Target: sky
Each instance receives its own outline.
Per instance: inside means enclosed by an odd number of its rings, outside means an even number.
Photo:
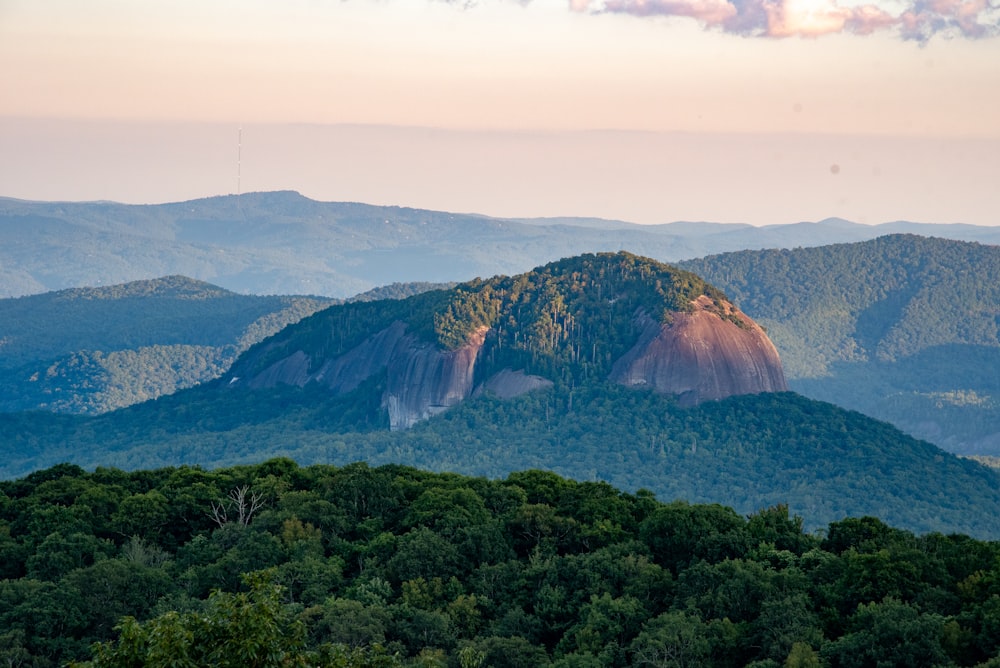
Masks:
[[[897,220],[1000,225],[1000,0],[531,0],[213,0],[0,0],[0,196],[49,200],[106,200],[153,203],[249,191],[290,189],[319,200],[367,202],[504,216],[593,216],[649,223],[689,220],[767,224],[840,217],[868,224]]]

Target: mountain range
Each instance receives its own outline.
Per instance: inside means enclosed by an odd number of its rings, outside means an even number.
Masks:
[[[220,379],[96,417],[29,413],[0,414],[1,477],[14,477],[66,460],[87,467],[149,468],[182,464],[216,466],[250,463],[285,455],[303,463],[396,462],[435,470],[498,477],[527,468],[548,469],[579,480],[604,480],[628,490],[648,489],[660,498],[723,503],[744,514],[784,502],[813,529],[846,516],[873,515],[914,531],[956,531],[982,537],[1000,537],[1000,475],[906,435],[884,423],[785,391],[783,373],[768,337],[725,294],[695,274],[625,253],[572,257],[519,275],[469,282],[400,299],[340,304],[318,311],[247,349]]]
[[[760,227],[747,225],[680,222],[652,226],[583,218],[512,219],[350,203],[319,202],[287,191],[243,194],[156,205],[127,205],[110,202],[38,202],[0,198],[0,297],[13,297],[69,288],[101,286],[178,274],[206,281],[236,292],[254,294],[304,294],[343,298],[392,282],[456,282],[479,276],[520,273],[547,262],[588,252],[628,250],[666,263],[743,249],[791,248],[861,241],[888,234],[910,233],[995,244],[1000,243],[1000,228],[899,222],[868,226],[837,219]]]
[[[790,389],[891,422],[910,434],[958,454],[1000,456],[1000,345],[998,339],[1000,304],[1000,249],[995,245],[895,233],[872,240],[812,247],[735,251],[677,263],[718,285],[744,312],[764,326],[780,352]],[[104,412],[220,376],[240,351],[286,324],[336,300],[325,298],[283,298],[240,295],[203,282],[174,277],[114,287],[75,289],[0,301],[0,409],[11,411],[37,409],[82,413]],[[376,289],[353,299],[401,298],[442,284],[406,283]],[[738,233],[744,226],[666,225],[710,238],[709,230]],[[827,222],[810,228],[855,230],[858,226]],[[575,230],[608,222],[577,220]],[[568,221],[530,222],[539,228]],[[988,237],[989,228],[979,228],[975,236]],[[466,231],[470,246],[478,243],[474,234]],[[430,219],[451,214],[418,213]]]

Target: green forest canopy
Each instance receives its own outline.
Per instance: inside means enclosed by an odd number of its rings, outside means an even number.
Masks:
[[[623,490],[651,489],[659,498],[722,503],[746,514],[775,504],[787,504],[812,529],[847,516],[873,515],[909,531],[961,532],[981,538],[1000,538],[1000,475],[904,435],[887,424],[791,393],[748,395],[685,409],[666,396],[604,383],[569,389],[550,388],[510,400],[481,395],[407,431],[388,432],[380,412],[380,392],[364,386],[352,395],[332,398],[320,389],[285,388],[250,393],[192,390],[96,418],[36,414],[0,415],[1,477],[13,478],[67,460],[89,468],[100,466],[143,469],[192,463],[210,467],[255,463],[280,454],[303,464],[398,463],[433,470],[501,478],[524,468],[544,468],[578,480],[604,480]]]
[[[519,471],[499,481],[395,466],[299,466],[286,458],[212,471],[186,467],[129,472],[61,465],[0,485],[0,657],[14,665],[50,666],[91,659],[93,666],[243,665],[258,666],[663,666],[994,666],[1000,650],[1000,544],[935,533],[918,536],[870,518],[846,518],[817,533],[804,533],[801,520],[779,505],[743,517],[725,506],[659,502],[650,492],[623,493],[604,483],[577,482],[540,470]]]

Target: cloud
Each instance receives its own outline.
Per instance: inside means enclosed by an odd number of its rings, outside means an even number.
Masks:
[[[614,13],[625,13],[643,16],[655,16],[659,15],[680,16],[694,18],[709,24],[722,24],[734,17],[737,13],[736,7],[726,0],[605,0],[604,11]]]
[[[986,0],[918,0],[901,15],[901,31],[905,38],[924,40],[937,33],[944,32],[975,38],[993,36],[999,34],[997,25],[1000,18],[1000,6],[990,6]]]
[[[812,37],[835,33],[871,34],[877,31],[896,31],[904,39],[925,41],[936,35],[951,37],[982,38],[1000,35],[1000,4],[991,4],[991,0],[911,0],[901,12],[891,13],[873,4],[841,5],[835,0],[569,0],[571,10],[580,12],[628,14],[640,17],[661,16],[675,16],[693,18],[707,27],[741,35],[779,38],[795,36]]]

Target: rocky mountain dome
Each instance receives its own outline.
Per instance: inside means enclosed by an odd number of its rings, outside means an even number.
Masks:
[[[610,377],[612,381],[628,386],[650,386],[661,393],[678,395],[682,404],[690,405],[734,395],[788,390],[777,351],[763,329],[727,301],[716,304],[704,295],[693,301],[691,312],[672,313],[667,323],[656,322],[643,312],[641,319],[643,328],[638,341],[627,353],[615,362]],[[716,305],[723,310],[722,317],[716,310]]]
[[[665,394],[677,395],[681,404],[690,405],[734,395],[787,390],[778,353],[762,329],[726,299],[724,295],[694,274],[627,253],[606,253],[565,259],[517,276],[475,280],[455,287],[399,300],[335,306],[302,321],[252,348],[233,366],[223,383],[230,388],[261,388],[314,383],[334,393],[377,391],[392,429],[404,429],[484,391],[506,398],[558,383],[572,387],[586,382],[609,381],[628,386],[644,386]]]

